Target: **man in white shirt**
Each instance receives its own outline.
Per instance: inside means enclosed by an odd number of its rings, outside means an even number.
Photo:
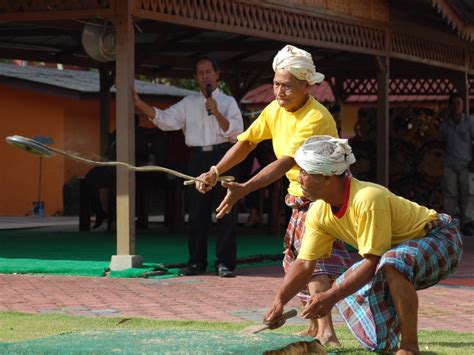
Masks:
[[[197,176],[217,163],[236,140],[237,136],[243,131],[243,122],[240,110],[235,99],[225,94],[217,88],[220,71],[217,63],[212,57],[204,56],[196,60],[194,77],[200,88],[200,92],[185,97],[179,102],[165,110],[150,106],[141,100],[135,91],[133,92],[136,109],[151,118],[158,128],[165,131],[182,130],[185,136],[185,143],[191,150],[191,156],[189,162],[188,173],[193,176]],[[193,188],[188,190],[189,202],[189,217],[188,238],[189,256],[188,267],[183,271],[187,275],[197,275],[206,271],[207,265],[207,235],[212,212],[225,195],[225,189],[219,185],[215,188],[211,194],[202,195]],[[236,230],[237,220],[237,211],[233,211],[217,222],[216,261],[214,266],[218,275],[222,277],[233,277],[237,256]],[[231,171],[229,175],[236,175],[236,171]]]

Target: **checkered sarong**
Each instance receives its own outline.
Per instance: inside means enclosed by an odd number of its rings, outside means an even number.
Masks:
[[[419,290],[431,287],[447,277],[455,270],[461,259],[462,251],[462,242],[458,221],[445,214],[438,214],[438,219],[430,223],[431,228],[425,237],[405,242],[386,252],[381,258],[377,267],[375,275],[371,282],[352,295],[342,300],[335,305],[353,334],[364,347],[371,351],[380,350],[392,351],[396,349],[399,341],[400,325],[384,274],[383,268],[386,264],[394,267],[400,272]],[[342,282],[348,273],[357,268],[364,260],[354,265],[336,280],[338,284]]]
[[[302,239],[304,234],[306,217],[311,201],[303,197],[296,197],[288,194],[285,198],[285,202],[292,210],[292,215],[287,228],[284,239],[284,252],[283,267],[286,273],[289,269],[296,259],[301,246]],[[346,271],[351,266],[351,260],[344,243],[342,241],[336,240],[333,245],[332,254],[330,258],[318,260],[315,267],[312,277],[320,275],[328,275],[330,279],[334,280]],[[298,293],[298,297],[303,301],[307,302],[310,298],[309,290],[307,288]]]

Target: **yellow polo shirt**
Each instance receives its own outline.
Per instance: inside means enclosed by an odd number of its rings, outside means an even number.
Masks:
[[[310,96],[304,106],[297,111],[293,112],[289,112],[280,106],[276,100],[272,101],[261,113],[257,119],[252,123],[248,129],[237,137],[238,141],[249,141],[257,144],[264,140],[271,139],[275,155],[278,159],[284,156],[294,157],[297,150],[305,141],[308,138],[314,135],[329,135],[334,137],[338,137],[335,120],[325,107]],[[291,195],[302,197],[303,193],[297,180],[299,173],[299,169],[296,165],[285,174],[290,182],[288,191]]]
[[[425,236],[427,231],[425,227],[428,222],[437,219],[437,211],[419,205],[402,197],[396,195],[384,187],[373,183],[360,181],[354,178],[346,178],[346,196],[342,207],[337,211],[333,211],[329,204],[321,200],[316,201],[310,208],[306,217],[305,232],[298,258],[305,260],[315,260],[331,256],[333,241],[339,239],[358,249],[360,255],[372,254],[379,256],[383,255],[386,251],[403,242]]]

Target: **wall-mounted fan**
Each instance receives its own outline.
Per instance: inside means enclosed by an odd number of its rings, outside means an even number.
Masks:
[[[82,33],[82,44],[85,51],[90,57],[99,62],[105,62],[114,61],[116,56],[115,50],[116,48],[116,32],[114,28],[105,24],[97,24],[89,23],[84,26]]]

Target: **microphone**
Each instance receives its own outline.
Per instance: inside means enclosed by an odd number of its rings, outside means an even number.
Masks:
[[[206,87],[206,94],[207,98],[213,97],[212,96],[212,88],[211,84],[207,84]],[[209,108],[207,111],[208,115],[211,115],[211,111]]]

